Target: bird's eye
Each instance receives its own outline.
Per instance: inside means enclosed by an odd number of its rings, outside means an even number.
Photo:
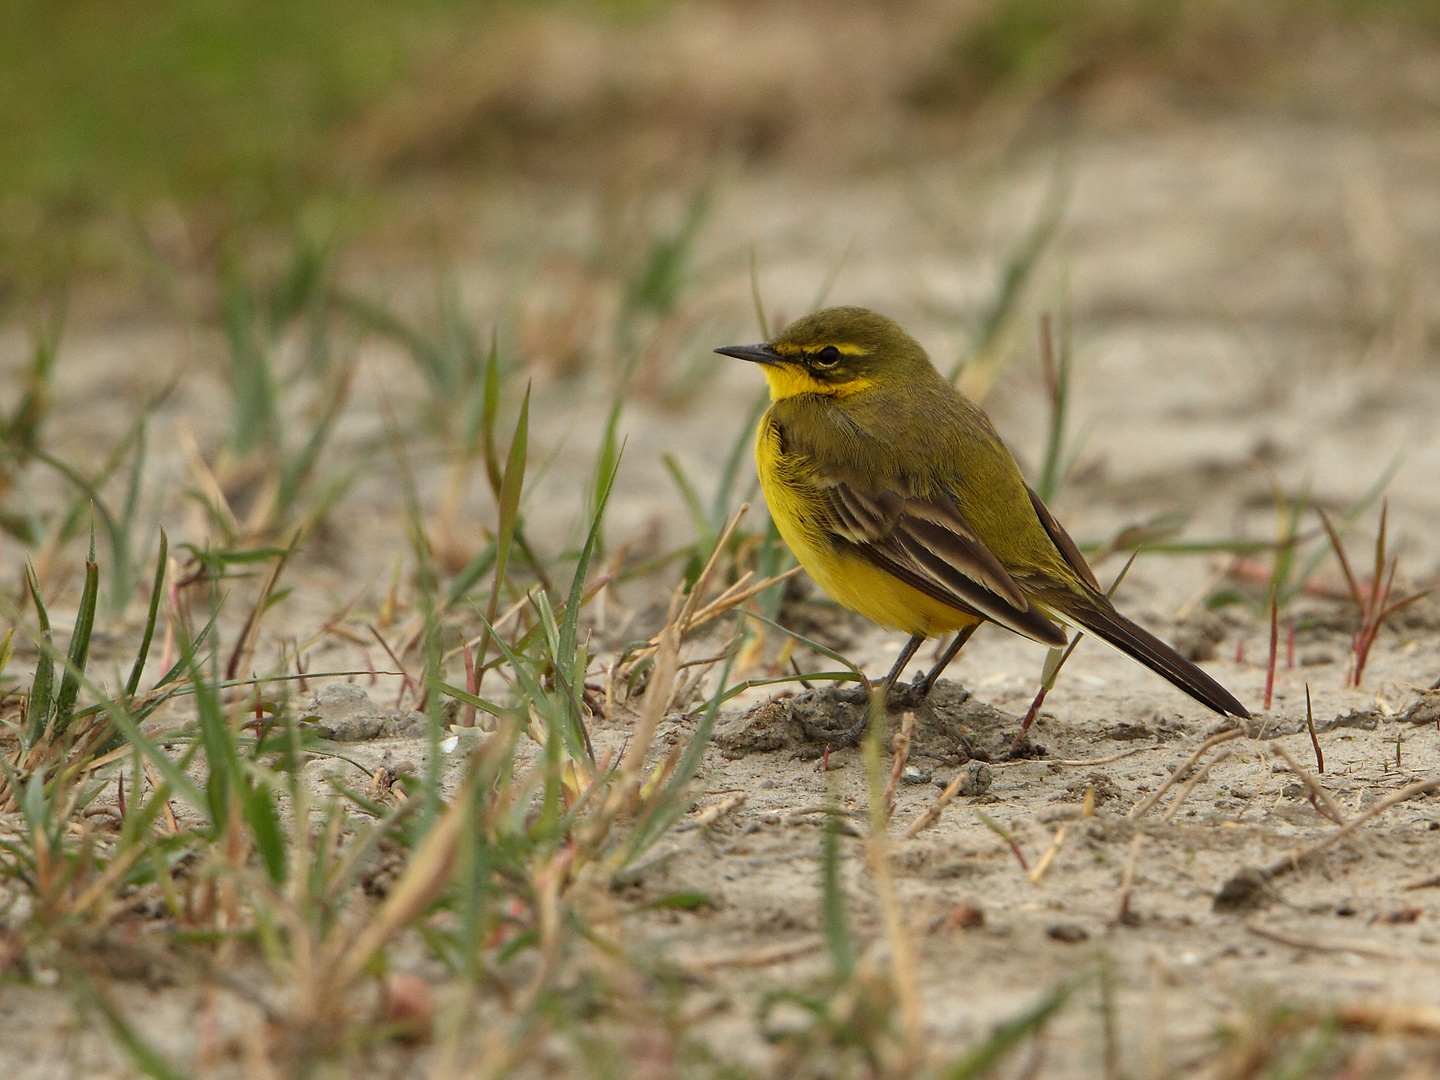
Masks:
[[[815,356],[815,361],[818,365],[825,366],[831,366],[838,362],[840,358],[840,353],[837,347],[832,344],[821,349]]]

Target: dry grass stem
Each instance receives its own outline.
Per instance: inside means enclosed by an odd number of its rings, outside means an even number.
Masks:
[[[638,788],[645,758],[649,751],[657,728],[666,711],[679,669],[679,654],[681,631],[678,623],[671,623],[661,630],[654,665],[647,682],[641,711],[620,766],[623,783],[615,789],[618,794],[623,790],[625,798],[629,799]]]
[[[689,633],[713,621],[775,585],[788,580],[804,570],[797,565],[782,573],[765,579],[746,588],[739,588],[743,581],[754,575],[747,570],[746,576],[719,597],[683,621],[684,633]]]
[[[269,601],[290,554],[296,549],[303,538],[303,529],[297,529],[283,551],[272,561],[258,596],[249,613],[226,668],[226,679],[243,678],[250,669],[263,618],[269,606]]]
[[[1134,755],[1138,753],[1151,751],[1158,748],[1151,746],[1139,746],[1098,758],[1084,759],[1059,759],[1047,760],[1047,764],[1053,764],[1070,767],[1076,767],[1097,766],[1111,763]],[[1006,762],[998,764],[1006,765],[1023,763],[1021,762]],[[993,768],[997,763],[991,763]]]
[[[1261,872],[1266,880],[1297,869],[1306,862],[1347,838],[1372,819],[1395,805],[1440,789],[1440,777],[1410,784],[1381,799],[1358,816],[1317,842],[1311,844],[1276,862]]]
[[[1387,1033],[1400,1033],[1434,1037],[1440,1036],[1440,1007],[1414,1004],[1391,1004],[1367,1001],[1342,1005],[1337,1011],[1337,1018],[1348,1027]]]
[[[742,504],[727,522],[717,539],[711,553],[688,595],[678,620],[682,627],[687,626],[708,589],[710,580],[718,563],[739,523],[751,506],[747,502]]]
[[[747,800],[747,794],[743,791],[730,794],[720,802],[706,808],[696,815],[692,820],[677,827],[677,831],[705,828],[713,824],[722,817],[742,807]]]
[[[1284,747],[1277,743],[1272,745],[1272,752],[1283,759],[1297,778],[1306,786],[1313,804],[1316,800],[1324,804],[1323,814],[1337,825],[1346,825],[1347,819],[1338,802],[1319,781],[1317,777],[1306,771]]]
[[[467,790],[462,788],[431,828],[380,908],[339,957],[334,967],[333,985],[343,990],[361,974],[372,958],[395,934],[425,911],[448,881],[453,867],[456,845],[472,801]]]
[[[1118,925],[1124,922],[1129,912],[1133,886],[1134,873],[1138,862],[1139,853],[1146,836],[1138,831],[1131,840],[1118,887],[1120,895],[1112,925]]]
[[[1132,820],[1137,820],[1150,811],[1179,779],[1207,753],[1216,746],[1244,735],[1244,729],[1236,728],[1214,734],[1192,753],[1190,757],[1174,770],[1160,786],[1144,800],[1133,807],[1127,816]]]
[[[1232,756],[1231,751],[1225,750],[1199,768],[1181,788],[1163,816],[1162,821],[1167,824],[1172,822],[1194,789],[1206,778],[1213,767]]]
[[[881,747],[881,726],[872,715],[871,727],[864,744],[870,800],[870,829],[865,841],[866,856],[879,899],[890,956],[894,989],[899,1005],[902,1036],[900,1075],[906,1075],[919,1065],[924,1053],[923,1016],[910,931],[897,891],[889,858],[888,832],[889,814],[882,784]]]
[[[1344,941],[1326,941],[1308,935],[1304,936],[1261,925],[1255,918],[1244,921],[1246,930],[1262,938],[1297,949],[1325,953],[1347,953],[1389,961],[1400,961],[1419,958],[1412,954],[1404,954],[1375,947],[1364,943]]]
[[[1038,884],[1043,877],[1061,849],[1068,834],[1068,823],[1060,826],[1055,833],[1050,844],[1037,863],[1027,876],[1031,884]]]
[[[690,971],[701,973],[729,968],[759,968],[787,962],[820,951],[826,943],[818,935],[797,941],[786,942],[759,949],[725,953],[686,961],[683,966]]]
[[[965,771],[959,771],[932,804],[916,821],[911,824],[904,834],[904,839],[911,839],[938,821],[943,811],[958,793],[966,778]]]
[[[895,794],[908,759],[916,721],[913,712],[907,711],[903,714],[900,726],[894,737],[892,745],[893,759],[885,791],[884,803],[887,822],[893,814],[895,803]]]

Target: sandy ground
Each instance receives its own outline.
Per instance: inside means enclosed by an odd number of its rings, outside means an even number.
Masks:
[[[966,726],[951,687],[942,709],[922,711],[913,780],[898,789],[893,859],[917,949],[926,1023],[942,1047],[959,1048],[1104,955],[1113,963],[1123,1058],[1131,1075],[1187,1075],[1217,1026],[1278,1002],[1430,1004],[1440,992],[1439,806],[1434,795],[1397,806],[1241,911],[1215,910],[1216,893],[1241,868],[1264,866],[1332,832],[1272,748],[1283,746],[1308,769],[1314,755],[1302,725],[1308,684],[1330,789],[1347,818],[1414,780],[1440,776],[1437,727],[1398,718],[1440,674],[1440,605],[1426,600],[1380,637],[1361,690],[1346,689],[1350,607],[1321,595],[1296,601],[1296,666],[1279,665],[1273,710],[1260,714],[1267,627],[1248,607],[1211,617],[1197,602],[1219,583],[1227,557],[1142,555],[1117,596],[1120,607],[1164,635],[1211,641],[1206,667],[1258,713],[1168,821],[1169,798],[1137,822],[1127,814],[1222,724],[1129,660],[1087,641],[1068,664],[1032,735],[1045,752],[1034,760],[997,760],[1035,689],[1045,650],[987,628],[948,674],[1005,718]],[[1076,468],[1055,509],[1084,542],[1169,510],[1189,512],[1186,538],[1273,535],[1273,486],[1310,484],[1316,502],[1337,510],[1354,503],[1399,456],[1388,496],[1405,589],[1430,582],[1440,561],[1440,381],[1427,314],[1440,302],[1440,128],[1363,133],[1341,125],[1259,119],[1189,124],[1166,134],[1084,136],[1067,150],[1071,189],[1060,238],[1038,293],[1049,302],[1068,286],[1077,330],[1073,430],[1085,432]],[[973,314],[992,293],[1002,257],[1035,218],[1056,158],[1039,154],[991,180],[944,165],[853,180],[738,175],[724,185],[703,235],[691,348],[752,339],[745,250],[755,240],[769,309],[798,315],[848,246],[832,300],[873,306],[901,318],[946,366],[963,342],[941,307]],[[826,773],[802,754],[794,725],[767,713],[777,749],[757,749],[756,692],[735,703],[705,761],[698,810],[745,795],[712,825],[667,836],[627,884],[627,901],[694,889],[711,898],[703,910],[631,916],[622,926],[630,941],[663,946],[694,973],[686,997],[707,1040],[754,1065],[769,1060],[753,1016],[764,990],[820,971],[818,894],[821,808],[832,792],[863,828],[864,777],[856,750],[836,751]],[[156,420],[152,479],[174,542],[201,538],[177,495],[188,474],[181,432],[216,423],[205,361],[212,346],[169,324],[76,326],[61,364],[62,403],[71,430],[118,431],[137,384],[187,354],[196,368]],[[707,492],[757,389],[754,373],[719,362],[702,370],[705,416],[642,393],[625,414],[629,442],[611,516],[612,540],[660,528],[659,547],[685,539],[685,525],[659,456],[673,451]],[[391,469],[378,469],[336,513],[336,524],[289,571],[293,594],[271,619],[270,633],[302,637],[368,581],[377,600],[406,541]],[[531,533],[552,551],[572,538],[608,394],[605,377],[562,383],[541,375],[532,456],[555,458],[528,507]],[[125,1075],[102,1039],[56,990],[4,985],[5,1075],[20,1077]],[[142,976],[124,984],[126,1004],[159,1044],[184,1055],[214,1001]],[[1023,461],[1037,460],[1045,422],[1041,379],[1029,348],[986,402]],[[1102,1019],[1091,992],[1052,1027],[1041,1076],[1102,1075]],[[901,643],[812,600],[801,606],[815,630],[878,676]],[[345,437],[357,443],[381,430],[378,390],[412,392],[394,354],[369,346]],[[551,217],[560,196],[530,195],[486,211],[484,220],[532,221],[540,243],[593,226],[587,203]],[[956,798],[935,826],[908,840],[899,837],[968,757],[992,757],[984,793]],[[482,317],[495,310],[508,265],[478,248],[459,273],[466,303]],[[862,941],[883,941],[857,840],[842,841],[852,913]],[[361,286],[418,305],[429,287],[425,274],[353,270]],[[401,738],[357,744],[359,761],[420,761],[422,744]],[[1065,833],[1045,874],[1034,883],[977,810],[1011,831],[1031,866]],[[655,594],[638,584],[616,591],[604,632],[633,609],[639,626]],[[600,745],[621,744],[624,714],[596,722]],[[24,336],[12,330],[0,342],[5,370],[19,364]],[[315,670],[355,662],[341,647],[312,655]],[[3,540],[0,575],[15,581],[21,553]],[[1386,1052],[1440,1067],[1398,1039]],[[1356,551],[1368,551],[1375,511],[1357,529]],[[1127,858],[1133,860],[1127,917],[1119,919]],[[477,492],[465,513],[484,521],[490,510]],[[1095,815],[1078,817],[1088,787],[1095,788]],[[421,468],[427,493],[441,485],[439,470]],[[1339,583],[1331,561],[1319,581]]]

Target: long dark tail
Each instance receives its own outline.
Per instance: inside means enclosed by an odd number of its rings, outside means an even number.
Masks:
[[[1195,699],[1218,713],[1249,719],[1251,714],[1234,696],[1202,670],[1157,637],[1119,613],[1101,597],[1091,603],[1067,605],[1064,616],[1146,666]]]

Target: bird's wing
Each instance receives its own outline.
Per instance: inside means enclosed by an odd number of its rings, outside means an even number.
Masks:
[[[957,609],[982,616],[1026,637],[1054,646],[1065,645],[1067,638],[1063,631],[1031,605],[1013,578],[972,529],[955,503],[943,494],[924,498],[906,497],[894,492],[866,493],[843,481],[835,480],[826,485],[829,496],[831,532],[852,551],[921,592]]]
[[[1093,589],[1098,593],[1103,591],[1078,546],[1045,505],[1037,493],[1027,485],[1026,489],[1033,507],[1042,525],[1069,566]]]

